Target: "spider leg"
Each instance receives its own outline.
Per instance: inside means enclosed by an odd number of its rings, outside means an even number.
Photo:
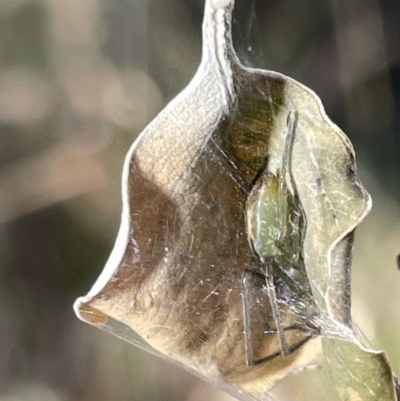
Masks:
[[[250,312],[249,308],[250,298],[253,292],[253,286],[251,282],[251,278],[253,274],[253,272],[249,270],[246,270],[243,279],[242,305],[243,309],[244,325],[244,329],[245,345],[247,366],[251,367],[255,365],[253,345],[252,342],[252,330],[251,323]]]
[[[279,175],[279,182],[278,186],[279,190],[279,214],[281,217],[281,226],[276,243],[279,249],[283,250],[284,246],[284,242],[287,235],[288,219],[288,212],[287,208],[288,198],[288,190],[286,182],[286,177],[288,172],[290,173],[291,156],[294,137],[294,129],[296,116],[296,112],[289,111],[287,118],[286,132],[285,145],[282,160],[282,164]]]
[[[254,366],[264,360],[265,358],[259,360],[255,359],[253,345],[253,328],[251,323],[250,306],[255,299],[255,304],[257,308],[261,323],[265,334],[277,333],[279,337],[280,347],[280,352],[272,354],[274,357],[279,355],[284,356],[288,356],[291,352],[291,351],[286,341],[282,320],[276,295],[275,288],[273,281],[272,271],[268,274],[264,274],[258,271],[250,270],[249,269],[244,272],[243,283],[242,302],[244,322],[244,329],[246,356],[246,360],[249,367]],[[261,306],[259,301],[259,297],[255,294],[254,277],[262,277],[265,281],[274,321],[275,321],[276,329],[272,328],[265,319],[265,311],[261,310]],[[271,267],[269,270],[272,270],[272,258],[267,261],[266,267],[269,263]]]
[[[285,357],[289,355],[289,347],[286,341],[283,324],[276,293],[275,284],[273,278],[273,265],[274,261],[272,257],[268,257],[265,261],[266,274],[265,275],[266,285],[271,305],[271,307],[279,338],[281,351],[281,355]]]

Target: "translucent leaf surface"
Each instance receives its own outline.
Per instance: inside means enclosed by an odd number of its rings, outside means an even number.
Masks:
[[[317,96],[301,84],[279,73],[243,67],[237,59],[230,40],[232,0],[209,0],[206,4],[203,28],[203,58],[197,73],[187,88],[172,101],[144,131],[131,148],[126,158],[123,174],[123,209],[119,234],[113,251],[101,275],[88,295],[77,300],[75,310],[80,318],[151,352],[176,363],[244,400],[266,400],[274,396],[270,389],[282,379],[297,374],[306,368],[321,367],[334,383],[329,396],[334,400],[368,399],[360,380],[373,372],[379,372],[368,388],[388,401],[395,400],[393,378],[385,355],[364,349],[352,329],[350,310],[350,272],[353,231],[370,209],[370,198],[356,177],[353,148],[343,132],[328,119]],[[355,364],[348,360],[350,356],[362,362]]]
[[[325,359],[337,389],[340,400],[359,401],[388,400],[396,400],[395,388],[390,364],[384,352],[376,352],[366,349],[356,342],[351,342],[340,339],[326,338],[322,340],[323,342]]]

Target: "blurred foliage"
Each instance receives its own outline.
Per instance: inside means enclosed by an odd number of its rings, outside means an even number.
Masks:
[[[230,399],[191,376],[78,321],[71,310],[76,296],[85,292],[103,267],[118,227],[120,206],[120,172],[125,152],[138,134],[157,112],[187,84],[197,67],[200,57],[200,34],[203,0],[67,0],[0,0],[0,223],[0,334],[0,400],[31,400],[175,400]],[[395,255],[400,252],[399,174],[400,166],[400,40],[398,0],[357,0],[353,1],[237,0],[235,32],[236,47],[244,63],[279,71],[301,81],[319,94],[333,120],[345,130],[355,146],[362,180],[376,202],[373,212],[357,231],[353,277],[353,311],[355,319],[375,347],[387,350],[396,371],[400,372],[400,313],[400,278],[395,266]]]

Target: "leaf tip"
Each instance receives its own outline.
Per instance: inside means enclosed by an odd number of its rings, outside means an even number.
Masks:
[[[222,9],[234,4],[234,0],[209,0],[209,2],[210,6],[214,9]]]
[[[95,325],[103,325],[107,322],[108,318],[106,314],[91,306],[88,301],[85,297],[80,297],[82,298],[78,298],[74,304],[74,310],[78,318],[83,321],[90,324]]]

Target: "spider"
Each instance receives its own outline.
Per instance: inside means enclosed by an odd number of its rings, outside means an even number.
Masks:
[[[246,226],[249,244],[259,259],[261,268],[246,270],[243,279],[243,290],[242,294],[246,355],[248,367],[257,365],[280,355],[284,358],[298,349],[319,331],[315,306],[303,259],[302,249],[306,228],[306,219],[291,172],[291,158],[296,124],[297,112],[288,112],[284,150],[280,170],[274,175],[268,168],[269,161],[267,156],[263,167],[258,173],[251,184],[246,203]],[[265,357],[256,358],[254,344],[257,336],[252,325],[252,303],[254,306],[265,335],[278,335],[280,350]],[[273,320],[268,323],[268,316],[272,315]],[[303,332],[300,339],[295,333]],[[285,333],[294,334],[288,339]],[[290,179],[290,191],[287,179]],[[268,315],[268,305],[271,311]]]

